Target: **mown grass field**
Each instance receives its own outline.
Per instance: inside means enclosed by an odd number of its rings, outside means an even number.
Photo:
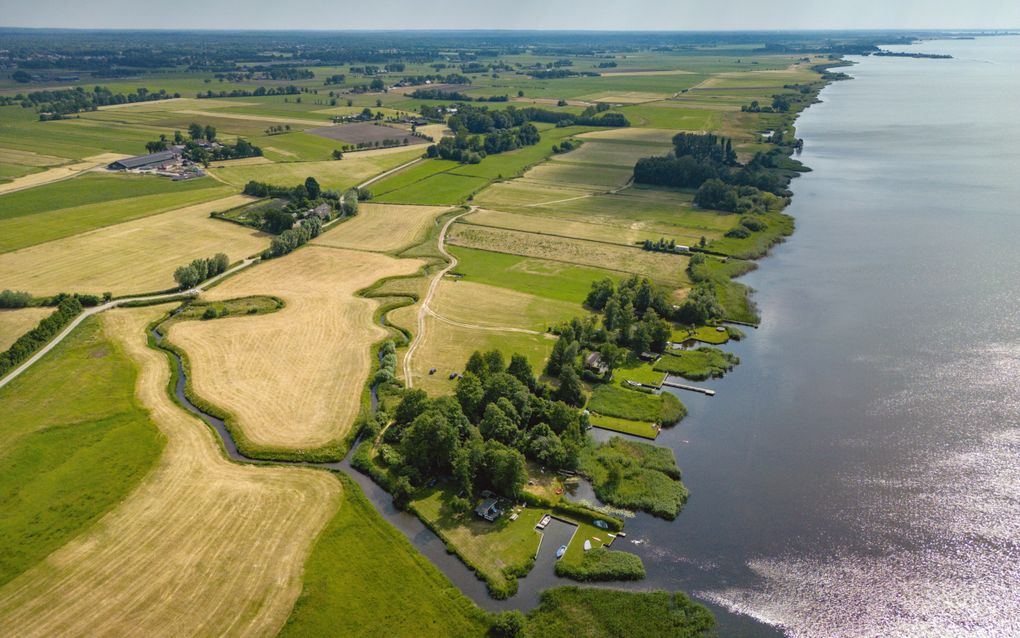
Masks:
[[[316,245],[382,252],[392,252],[417,244],[423,240],[430,226],[434,225],[436,218],[448,210],[448,207],[361,203],[357,216],[342,223],[336,228],[312,241]]]
[[[303,182],[309,176],[316,178],[323,188],[343,190],[361,183],[373,176],[410,161],[421,154],[420,149],[401,149],[400,152],[381,154],[363,154],[353,153],[346,155],[343,160],[336,160],[308,162],[282,162],[270,164],[244,165],[210,169],[213,175],[239,190],[249,181],[258,181],[281,186],[292,187]]]
[[[646,251],[637,247],[514,230],[492,228],[460,223],[452,225],[447,237],[448,242],[453,245],[552,261],[558,261],[589,267],[599,267],[619,272],[647,276],[658,282],[675,287],[685,286],[688,282],[685,272],[687,257],[681,255]]]
[[[425,336],[414,356],[412,371],[415,388],[419,387],[434,395],[450,394],[454,391],[456,382],[448,379],[450,372],[461,372],[470,355],[475,351],[500,350],[507,360],[514,353],[524,354],[535,370],[542,368],[555,342],[554,338],[523,333],[481,330],[451,325],[427,315]],[[389,315],[391,322],[414,331],[417,306],[401,309]],[[436,374],[428,374],[431,368],[437,368]]]
[[[0,553],[0,586],[7,583],[95,523],[104,514],[118,504],[146,476],[159,458],[165,439],[134,395],[137,372],[132,360],[104,332],[97,319],[89,319],[34,367],[0,390],[0,410],[6,416],[0,433],[0,500],[5,515],[0,518],[0,536],[5,550]]]
[[[489,619],[392,526],[381,517],[352,480],[343,477],[344,497],[339,510],[319,537],[305,565],[303,590],[279,635],[283,638],[334,635],[394,636],[447,638],[454,637],[472,638],[486,634]]]
[[[615,280],[623,278],[620,274],[609,270],[567,264],[560,262],[461,247],[454,247],[449,250],[459,259],[455,272],[463,276],[465,281],[481,283],[557,300],[565,301],[581,305],[585,300],[593,282],[608,277]]]
[[[35,327],[45,317],[53,313],[56,309],[50,308],[24,308],[20,309],[0,309],[0,352],[6,351],[20,336]]]
[[[308,245],[289,255],[253,266],[203,294],[203,299],[213,301],[256,295],[272,295],[284,299],[286,307],[272,314],[175,324],[170,330],[169,339],[187,353],[191,363],[193,387],[199,396],[236,416],[238,428],[254,449],[306,450],[339,443],[349,431],[360,408],[361,390],[369,374],[371,345],[385,336],[386,331],[372,320],[378,302],[356,296],[356,292],[387,276],[414,274],[424,263],[416,259],[396,259],[382,254]]]
[[[654,423],[624,419],[602,415],[593,415],[590,419],[592,426],[603,429],[653,440],[656,439],[660,431],[659,427]]]
[[[72,179],[0,195],[0,252],[10,251],[173,209],[229,195],[231,190],[212,180],[203,179],[174,182],[160,177],[116,175],[89,173]]]
[[[445,318],[458,322],[473,325],[521,328],[543,332],[585,313],[577,304],[461,279],[447,278],[438,287],[429,307]]]
[[[249,202],[250,198],[234,195],[66,237],[0,255],[0,279],[5,287],[28,291],[37,295],[53,294],[63,291],[124,294],[165,290],[174,286],[173,273],[176,267],[199,257],[205,258],[224,251],[233,262],[263,249],[269,244],[268,236],[249,228],[209,218],[209,212],[225,210]],[[17,223],[37,219],[41,214],[0,223]]]

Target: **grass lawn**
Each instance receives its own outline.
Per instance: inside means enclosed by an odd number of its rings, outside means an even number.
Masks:
[[[625,388],[614,384],[603,384],[596,387],[587,406],[589,410],[600,415],[609,416],[635,421],[641,421],[665,424],[671,424],[680,418],[671,419],[674,408],[666,397],[674,397],[667,393],[658,395]]]
[[[482,189],[489,182],[487,178],[460,175],[456,175],[450,172],[441,172],[412,183],[402,188],[390,191],[377,197],[376,201],[383,203],[398,203],[431,205],[458,204],[464,201],[474,193]]]
[[[461,165],[457,162],[439,159],[431,159],[418,163],[373,184],[370,189],[377,198],[384,196],[389,193],[407,187],[433,175],[445,172]]]
[[[462,247],[449,247],[450,252],[458,258],[459,263],[454,270],[465,277],[466,281],[479,282],[553,299],[582,304],[587,296],[592,282],[608,277],[616,281],[623,279],[621,274],[603,269],[572,265],[559,262]]]
[[[533,638],[615,638],[623,636],[640,636],[644,638],[706,638],[714,634],[715,619],[706,607],[692,602],[684,593],[652,592],[627,592],[608,589],[569,586],[543,591],[540,605],[528,614],[528,637]]]
[[[664,373],[654,370],[652,365],[646,362],[636,362],[632,364],[625,364],[629,367],[618,367],[613,372],[614,380],[620,383],[629,380],[650,385],[659,386],[665,377]]]
[[[687,490],[680,481],[680,472],[671,449],[616,437],[607,442],[590,446],[581,454],[580,471],[588,477],[599,499],[614,506],[641,510],[668,519],[675,519],[688,496]]]
[[[386,154],[370,155],[355,153],[345,155],[343,160],[302,161],[290,161],[266,164],[237,165],[210,169],[212,174],[240,190],[250,180],[260,181],[280,186],[291,187],[303,182],[309,176],[315,177],[323,189],[332,189],[343,190],[363,182],[372,177],[408,162],[420,155],[420,149],[409,149]],[[294,160],[296,156],[288,159]]]
[[[657,424],[653,423],[638,421],[634,421],[601,415],[592,415],[590,418],[591,425],[598,428],[636,436],[648,439],[655,440],[660,433],[660,429]]]
[[[589,523],[570,519],[578,528],[568,544],[568,548],[561,560],[568,563],[580,564],[584,557],[585,552],[583,547],[585,540],[591,541],[592,547],[609,547],[615,538],[609,536],[610,531],[601,529]]]
[[[303,590],[279,636],[395,636],[444,638],[450,636],[475,637],[484,635],[489,625],[488,616],[472,603],[395,528],[382,518],[351,479],[341,476],[345,494],[340,509],[319,537],[305,565]]]
[[[157,462],[165,440],[135,397],[136,368],[114,342],[105,337],[96,318],[88,320],[32,368],[0,391],[0,411],[4,416],[0,437],[0,533],[4,549],[0,554],[0,584],[6,583],[85,530],[127,496]]]
[[[701,326],[693,330],[683,328],[675,328],[671,334],[671,341],[678,343],[692,339],[698,341],[714,345],[720,345],[729,341],[730,337],[728,331],[718,331],[715,326]]]
[[[665,353],[654,365],[654,370],[681,376],[690,380],[702,380],[719,377],[739,363],[739,359],[734,355],[712,347],[704,347],[696,349],[672,351]]]
[[[438,486],[424,491],[411,504],[412,509],[453,548],[466,564],[474,568],[493,590],[516,591],[515,574],[522,575],[530,571],[541,541],[541,535],[534,527],[546,512],[540,509],[528,508],[520,510],[517,520],[510,522],[508,513],[492,523],[481,519],[472,511],[462,514],[454,513],[447,504],[455,495],[455,488]]]

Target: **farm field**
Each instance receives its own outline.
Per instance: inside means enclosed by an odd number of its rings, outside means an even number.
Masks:
[[[0,309],[0,352],[6,351],[21,335],[33,328],[45,317],[55,312],[54,308],[33,308],[9,309]]]
[[[5,287],[28,291],[36,295],[54,294],[63,291],[100,293],[109,291],[116,295],[162,290],[174,287],[173,272],[176,267],[199,257],[208,257],[218,252],[225,252],[233,262],[268,246],[268,236],[251,229],[209,218],[209,212],[228,209],[250,201],[246,196],[235,195],[95,230],[6,253],[0,254],[0,279]]]
[[[331,231],[314,239],[311,243],[317,245],[372,251],[389,252],[405,248],[420,242],[437,217],[450,209],[446,207],[361,203],[357,214],[354,218],[347,220]]]
[[[401,152],[371,155],[360,153],[346,154],[343,160],[336,161],[296,162],[285,162],[217,168],[209,170],[213,176],[240,190],[249,181],[253,180],[281,186],[291,187],[304,181],[306,177],[314,177],[324,189],[344,190],[360,183],[371,177],[408,162],[420,155],[421,151],[416,149],[401,149]]]
[[[470,355],[475,351],[500,350],[507,359],[515,352],[525,355],[535,370],[541,369],[555,342],[555,337],[515,332],[499,332],[454,326],[427,315],[425,335],[414,356],[412,371],[414,378],[414,387],[419,387],[434,395],[451,394],[455,388],[455,382],[448,379],[450,372],[461,372]],[[411,309],[416,313],[416,306],[393,315],[393,322],[409,328],[414,326]],[[430,368],[437,368],[436,374],[429,375]]]
[[[191,362],[193,388],[200,397],[235,415],[239,433],[255,448],[298,450],[336,445],[347,435],[359,410],[362,387],[369,374],[371,345],[385,336],[385,330],[372,321],[377,302],[354,296],[357,291],[384,277],[415,273],[424,263],[416,259],[399,260],[380,254],[310,245],[284,257],[257,265],[202,294],[204,299],[212,301],[255,295],[275,295],[287,303],[281,311],[266,315],[180,323],[171,326],[168,338],[186,352]]]
[[[283,638],[315,637],[329,635],[352,635],[436,638],[472,638],[485,634],[489,621],[484,613],[469,600],[396,529],[382,518],[351,479],[342,476],[343,499],[339,509],[318,539],[305,565],[303,590],[279,636]]]
[[[636,222],[626,226],[578,221],[571,221],[563,218],[501,212],[497,211],[482,210],[471,214],[460,222],[465,225],[473,225],[536,233],[544,235],[571,237],[626,246],[634,246],[647,239],[655,241],[663,236],[661,232],[642,230]]]
[[[381,124],[377,125],[373,123],[356,123],[308,129],[307,133],[329,139],[352,144],[368,143],[370,144],[387,140],[398,140],[404,145],[426,144],[427,140],[411,135],[409,130]]]
[[[197,187],[186,188],[176,191],[134,195],[115,191],[119,183],[109,183],[103,180],[89,180],[87,176],[0,196],[0,206],[17,214],[0,215],[0,253],[26,248],[139,219],[167,211],[220,198],[230,194],[230,189],[210,181],[191,182]],[[73,202],[78,195],[73,192],[80,189],[92,194],[99,201],[66,208],[51,208],[62,202]],[[114,187],[114,193],[103,197],[101,191]],[[52,189],[57,192],[43,192]]]
[[[301,568],[316,536],[335,511],[340,499],[340,485],[327,473],[307,469],[240,466],[225,460],[208,426],[173,404],[166,391],[169,374],[166,355],[146,346],[144,327],[167,307],[112,311],[102,317],[103,329],[139,368],[135,395],[167,440],[158,464],[136,490],[94,526],[0,589],[0,629],[26,636],[142,633],[146,635],[214,634],[261,635],[274,633],[285,621],[301,588]]]
[[[463,276],[465,281],[482,283],[556,300],[571,302],[578,305],[583,303],[590,289],[592,282],[606,278],[619,279],[623,277],[620,273],[600,268],[593,268],[568,264],[561,262],[468,248],[453,247],[449,250],[459,259],[455,272]]]
[[[115,153],[107,153],[86,158],[84,161],[65,166],[60,166],[24,175],[12,175],[13,179],[6,183],[0,183],[0,195],[71,178],[91,169],[102,166],[126,156]],[[0,156],[4,155],[0,150]]]
[[[520,231],[489,228],[460,223],[455,223],[448,234],[448,241],[453,245],[531,257],[593,267],[601,267],[619,272],[646,276],[673,287],[683,287],[688,281],[684,272],[688,259],[680,255],[652,252],[638,248]]]
[[[0,588],[87,529],[125,498],[143,479],[159,458],[165,439],[135,396],[137,370],[120,346],[110,338],[97,319],[89,319],[26,374],[0,390],[0,407],[5,417],[0,433],[0,502],[5,503],[5,514],[0,519],[0,535],[4,540],[4,551],[0,556]],[[53,309],[32,309],[48,315]],[[82,410],[86,410],[90,418],[82,421]]]
[[[520,328],[543,332],[585,312],[576,303],[556,300],[471,281],[447,278],[437,288],[430,307],[443,317],[458,322],[471,325]]]

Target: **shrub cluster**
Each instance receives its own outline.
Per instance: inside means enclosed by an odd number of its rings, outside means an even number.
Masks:
[[[0,308],[21,308],[26,307],[32,302],[32,294],[22,291],[14,291],[7,289],[2,290],[4,291],[0,291]]]
[[[581,562],[577,563],[561,560],[556,562],[555,571],[558,576],[567,577],[581,582],[642,580],[646,574],[644,566],[640,557],[629,552],[615,551],[602,547],[586,551]]]
[[[14,342],[8,350],[0,354],[0,378],[18,365],[45,344],[78,315],[82,310],[82,305],[76,296],[66,296],[59,304],[56,311],[52,314],[40,321],[37,327],[23,335]]]

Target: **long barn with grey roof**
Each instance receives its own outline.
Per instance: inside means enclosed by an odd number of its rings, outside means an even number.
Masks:
[[[121,159],[109,164],[107,168],[114,170],[152,168],[159,167],[168,163],[176,162],[180,156],[176,151],[168,150],[145,155]]]

